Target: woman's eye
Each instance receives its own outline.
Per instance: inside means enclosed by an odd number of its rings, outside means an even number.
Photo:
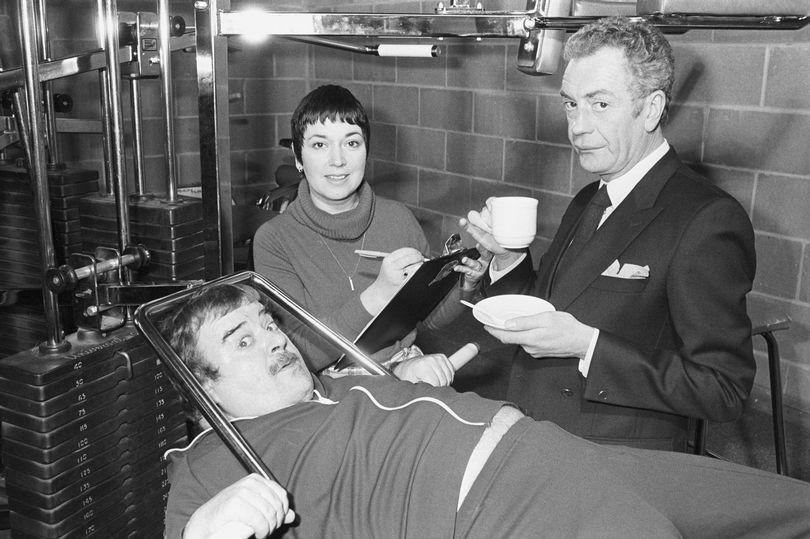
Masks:
[[[325,147],[325,144],[322,142],[313,142],[311,146],[315,149],[320,149]]]
[[[362,141],[358,140],[352,140],[348,141],[348,146],[352,148],[358,148],[362,146]]]

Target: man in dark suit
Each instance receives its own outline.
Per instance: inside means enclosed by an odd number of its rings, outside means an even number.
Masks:
[[[671,48],[663,35],[650,24],[609,17],[583,28],[569,39],[564,52],[567,63],[560,92],[568,122],[568,136],[583,168],[601,178],[576,194],[535,274],[528,253],[500,248],[488,232],[489,211],[471,211],[462,224],[494,257],[483,295],[524,292],[548,299],[558,311],[511,320],[504,330],[486,327],[499,341],[520,345],[513,364],[506,396],[534,416],[553,421],[573,433],[600,442],[679,451],[687,450],[690,417],[727,421],[738,417],[753,383],[755,370],[746,300],[755,272],[754,235],[746,211],[735,200],[684,165],[661,133],[671,95],[674,68]]]

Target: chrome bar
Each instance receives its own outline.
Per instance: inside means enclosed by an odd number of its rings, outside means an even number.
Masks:
[[[64,77],[102,68],[106,65],[104,50],[99,49],[72,56],[63,58],[48,62],[41,63],[39,67],[41,80],[50,81]],[[25,77],[22,68],[15,68],[0,72],[0,91],[22,87],[25,83]]]
[[[218,22],[220,35],[240,35],[244,34],[267,35],[319,35],[409,37],[524,37],[526,20],[531,20],[532,12],[485,12],[473,15],[465,14],[453,15],[377,13],[312,13],[245,10],[244,11],[220,12]]]
[[[110,96],[108,80],[109,75],[106,67],[98,71],[99,84],[100,88],[101,105],[102,147],[104,159],[103,162],[105,195],[113,195],[113,180],[114,174],[113,169],[112,124],[110,110]]]
[[[64,338],[59,317],[57,297],[44,286],[47,271],[56,264],[50,209],[50,199],[45,147],[43,137],[43,125],[42,88],[39,76],[39,53],[35,36],[35,11],[31,0],[18,0],[18,14],[25,81],[25,91],[27,104],[29,170],[32,180],[35,202],[34,208],[39,224],[38,230],[40,249],[44,311],[47,332],[46,340],[38,346],[42,353],[64,352],[70,345]]]
[[[398,37],[429,37],[524,38],[527,30],[544,29],[575,30],[600,18],[595,16],[542,17],[530,12],[482,12],[478,14],[451,14],[341,13],[312,13],[245,10],[219,13],[219,35],[241,35],[245,34],[290,36],[297,35],[312,35]],[[644,19],[664,30],[681,31],[692,28],[715,29],[797,29],[809,24],[808,16],[787,15],[719,16],[700,14],[653,14],[634,18]]]
[[[22,143],[26,159],[29,164],[33,161],[30,151],[30,143],[31,139],[27,121],[28,115],[27,110],[26,99],[23,97],[24,89],[12,90],[12,102],[16,125],[20,140]]]
[[[46,132],[46,138],[48,146],[48,165],[53,168],[58,164],[62,163],[61,153],[56,131],[53,93],[51,89],[51,85],[49,81],[42,81],[42,87],[44,106],[44,113]],[[47,17],[45,0],[37,0],[37,20],[39,28],[40,53],[42,62],[46,62],[51,60],[51,50],[47,22]]]
[[[123,119],[121,110],[120,63],[118,56],[118,18],[116,0],[98,0],[103,2],[103,29],[107,56],[106,81],[109,92],[109,107],[111,131],[112,159],[112,186],[115,197],[118,223],[119,250],[123,252],[130,244],[129,212],[124,147]],[[131,283],[131,272],[127,269],[123,270],[124,284]]]
[[[310,37],[300,37],[292,36],[284,38],[289,40],[303,43],[310,44],[367,55],[401,57],[405,56],[428,57],[437,57],[440,53],[438,46],[425,44],[423,45],[385,45],[375,44],[371,45],[347,43],[347,42],[324,38]],[[399,49],[412,48],[409,50],[399,51]],[[389,54],[386,49],[390,50]]]
[[[172,79],[171,44],[171,23],[168,0],[158,0],[158,25],[160,48],[161,76],[164,108],[165,136],[164,144],[167,169],[167,180],[166,185],[168,202],[177,202],[177,163],[176,158],[174,121],[175,115],[173,85]]]
[[[133,141],[133,166],[136,183],[136,191],[137,195],[143,195],[145,192],[144,169],[144,158],[142,134],[143,130],[142,121],[141,94],[140,89],[140,80],[133,77],[130,81],[130,90],[132,117]]]
[[[205,279],[209,280],[233,272],[233,237],[230,159],[227,53],[227,39],[216,34],[216,14],[219,7],[228,8],[231,0],[200,0],[195,3],[196,44],[202,201],[205,223]]]
[[[97,32],[97,41],[103,56],[103,63],[98,72],[98,76],[100,88],[101,105],[102,139],[104,181],[105,195],[110,196],[114,193],[113,180],[114,174],[113,170],[112,123],[110,112],[111,108],[110,101],[111,100],[108,80],[109,76],[107,68],[107,55],[105,49],[105,34],[102,22],[105,18],[104,6],[101,0],[96,0]]]

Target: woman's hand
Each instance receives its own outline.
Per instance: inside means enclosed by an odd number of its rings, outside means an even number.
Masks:
[[[405,246],[390,253],[382,260],[380,271],[375,282],[360,294],[362,304],[372,316],[376,316],[424,261],[424,256],[418,250]]]
[[[454,271],[462,274],[463,278],[461,284],[462,293],[468,293],[476,291],[479,284],[486,272],[493,255],[479,245],[477,247],[481,253],[481,257],[477,260],[466,257],[462,257],[461,264],[454,266]]]

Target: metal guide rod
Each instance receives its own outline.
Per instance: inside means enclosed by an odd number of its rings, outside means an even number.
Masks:
[[[124,251],[130,242],[128,194],[126,178],[126,169],[124,149],[123,119],[121,110],[120,65],[118,57],[118,18],[116,0],[98,0],[103,2],[103,24],[101,25],[105,41],[105,48],[107,55],[107,74],[106,81],[109,92],[109,107],[111,131],[112,157],[112,185],[115,196],[117,213],[119,241],[119,250]],[[131,282],[130,270],[126,269],[123,271],[125,284]]]
[[[435,57],[439,56],[439,47],[435,45],[424,44],[420,45],[404,45],[386,44],[372,45],[348,43],[343,41],[312,37],[303,37],[293,36],[285,39],[299,42],[327,47],[356,53],[379,56],[390,56],[431,57]]]
[[[112,162],[113,158],[111,118],[110,111],[110,100],[108,79],[109,75],[108,71],[104,68],[99,70],[98,75],[100,89],[101,105],[102,146],[103,154],[104,190],[104,194],[109,195],[113,195],[113,167]]]
[[[40,63],[40,81],[49,81],[103,68],[106,64],[106,54],[102,48],[85,52],[76,55]],[[22,87],[25,82],[22,67],[0,72],[0,90],[12,89]],[[122,47],[119,53],[119,57],[131,57],[130,47]]]
[[[229,8],[230,0],[198,0],[195,4],[196,58],[198,95],[200,155],[202,198],[204,219],[205,279],[209,280],[233,272],[233,235],[230,161],[227,50],[227,39],[214,33],[215,17],[219,8]]]
[[[575,30],[602,17],[594,16],[543,17],[530,12],[482,12],[478,14],[434,14],[360,13],[312,13],[240,10],[218,12],[218,31],[220,35],[316,35],[399,37],[525,37],[526,31],[534,29],[552,29]],[[654,14],[631,18],[644,19],[661,28],[680,31],[692,28],[719,29],[796,29],[805,26],[810,20],[806,15],[728,16],[677,14]]]
[[[159,34],[162,89],[164,105],[165,132],[165,147],[167,170],[167,180],[166,185],[168,202],[175,202],[177,198],[177,190],[178,186],[174,122],[175,115],[172,76],[171,53],[171,20],[169,12],[169,0],[158,0],[158,28]]]
[[[60,352],[69,348],[69,344],[64,338],[60,322],[56,295],[44,287],[47,270],[55,265],[54,241],[52,235],[52,224],[50,210],[50,199],[46,160],[42,129],[42,88],[38,74],[39,60],[38,49],[34,34],[35,28],[35,15],[32,0],[19,0],[18,11],[23,66],[26,78],[25,91],[28,116],[28,140],[29,170],[32,180],[35,202],[34,209],[40,226],[38,230],[40,248],[44,311],[47,332],[46,339],[39,347],[42,352]]]
[[[57,136],[54,108],[54,100],[50,82],[44,81],[41,82],[43,95],[46,133],[46,138],[48,146],[48,165],[53,167],[62,162],[61,154]],[[40,55],[42,61],[51,61],[51,51],[47,21],[47,12],[45,4],[45,0],[37,0],[37,20],[39,27]]]
[[[144,169],[144,158],[142,132],[142,112],[141,103],[140,80],[133,77],[130,81],[130,92],[132,116],[133,142],[133,166],[136,182],[136,193],[142,196],[145,192]]]
[[[27,162],[30,163],[33,161],[30,151],[31,150],[29,141],[31,140],[27,120],[28,116],[26,102],[23,96],[25,92],[19,89],[12,91],[12,99],[15,121],[20,140],[23,144],[23,148]]]

